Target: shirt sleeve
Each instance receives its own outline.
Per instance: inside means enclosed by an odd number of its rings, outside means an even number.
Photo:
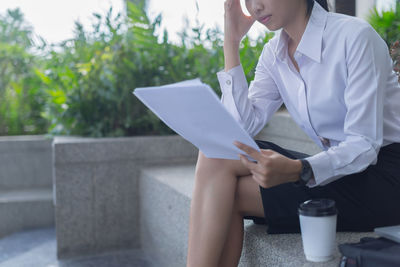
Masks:
[[[249,87],[241,64],[227,71],[219,71],[217,75],[222,94],[221,101],[228,111],[243,128],[252,138],[259,133],[271,117],[283,103],[283,101],[276,85],[265,65],[267,62],[272,62],[273,58],[269,58],[266,54],[266,46],[264,46],[255,70],[255,76]]]
[[[313,170],[315,179],[311,180],[306,186],[313,187],[319,185],[325,185],[346,175],[361,172],[371,164],[375,165],[380,148],[383,142],[383,112],[385,92],[385,85],[388,75],[390,74],[392,63],[387,45],[374,29],[370,26],[361,29],[358,34],[354,34],[346,43],[346,58],[348,70],[347,83],[344,93],[344,99],[347,110],[344,123],[345,140],[327,150],[306,158],[309,162]]]

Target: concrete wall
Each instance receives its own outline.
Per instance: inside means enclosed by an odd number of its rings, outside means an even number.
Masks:
[[[130,248],[139,248],[141,243],[139,233],[140,222],[139,217],[139,179],[140,171],[143,167],[159,165],[173,165],[177,163],[188,162],[193,164],[197,160],[198,149],[186,140],[177,135],[170,136],[143,136],[127,138],[56,138],[53,145],[53,152],[55,184],[57,249],[59,258],[66,258],[83,254]],[[288,113],[283,112],[275,115],[263,130],[257,135],[256,139],[272,141],[287,148],[313,154],[320,150],[293,121]]]
[[[36,187],[51,187],[52,183],[52,146],[51,148],[52,139],[49,139],[43,136],[18,136],[14,137],[0,137],[0,190],[16,189]]]
[[[15,136],[11,137],[0,137],[0,238],[12,233],[28,229],[54,226],[54,210],[52,192],[52,140],[43,136]]]
[[[317,146],[295,122],[291,117],[288,112],[284,111],[282,112],[278,112],[272,116],[270,120],[267,124],[253,139],[258,139],[273,142],[285,148],[305,153],[312,155],[317,153],[321,151],[321,148]]]
[[[179,136],[157,136],[149,137],[143,136],[128,138],[101,138],[97,139],[83,138],[56,138],[54,142],[54,153],[56,212],[57,253],[59,258],[66,258],[82,254],[95,253],[111,250],[133,248],[139,248],[140,244],[139,231],[139,217],[138,188],[139,170],[145,165],[180,162],[189,160],[193,161],[197,156],[197,149],[190,143]]]

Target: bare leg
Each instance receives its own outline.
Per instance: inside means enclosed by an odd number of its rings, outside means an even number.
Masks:
[[[241,255],[242,251],[244,234],[244,221],[242,215],[234,208],[232,213],[230,229],[222,252],[218,266],[221,267],[230,267],[237,266],[240,260]]]
[[[198,160],[196,167],[195,179],[195,186],[192,197],[190,215],[187,262],[187,266],[193,267],[196,266],[209,267],[218,266],[219,261],[230,227],[234,204],[237,179],[238,176],[248,175],[250,171],[238,160],[212,159],[206,158],[200,150]]]
[[[244,232],[244,225],[243,216],[253,216],[264,217],[264,212],[262,204],[262,201],[258,185],[251,175],[239,177],[235,198],[235,205],[232,216],[230,228],[220,261],[218,267],[227,267],[238,266],[242,252]]]

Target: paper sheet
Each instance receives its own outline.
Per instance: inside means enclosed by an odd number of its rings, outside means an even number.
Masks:
[[[234,118],[223,105],[219,97],[208,85],[201,82],[199,78],[168,85],[153,87],[136,88],[132,93],[137,97],[168,126],[185,139],[193,144],[209,158],[240,159],[238,153],[246,155],[249,160],[257,161],[232,144],[236,140],[252,147],[258,151],[261,151],[254,140],[242,127]]]

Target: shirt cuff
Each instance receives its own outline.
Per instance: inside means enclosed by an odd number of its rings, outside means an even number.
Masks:
[[[314,179],[310,180],[307,184],[308,187],[314,187],[320,185],[322,185],[323,182],[329,178],[334,176],[333,168],[331,164],[331,161],[328,154],[327,154],[325,150],[314,155],[305,158],[310,164],[314,174]]]
[[[243,65],[239,64],[226,72],[223,70],[217,72],[217,77],[219,81],[220,86],[222,93],[231,92],[235,89],[239,90],[243,88],[248,88],[247,80],[242,66]]]

